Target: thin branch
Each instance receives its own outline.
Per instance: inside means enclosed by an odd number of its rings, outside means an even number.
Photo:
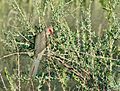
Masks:
[[[100,56],[92,55],[86,52],[82,52],[71,50],[69,50],[75,52],[76,53],[78,58],[80,58],[80,55],[90,56],[90,57],[103,59],[116,61],[119,60],[120,60],[120,59],[115,59],[113,58]],[[79,56],[78,54],[79,52]],[[78,53],[77,54],[77,52],[78,52]]]
[[[10,57],[16,55],[20,54],[21,55],[26,55],[27,53],[27,55],[31,52],[14,52],[16,53],[12,53],[2,56],[4,57],[0,57],[0,60]]]
[[[35,89],[32,79],[30,79],[31,84],[32,88],[32,91],[36,91],[33,89]]]
[[[0,72],[0,77],[4,87],[5,91],[7,91],[7,87],[6,87],[5,83],[1,74],[1,70]]]
[[[65,60],[69,62],[73,62],[71,60],[64,57],[58,55],[54,52],[50,53],[52,54],[51,57],[52,55],[62,60]],[[77,71],[76,69],[70,66],[65,63],[63,62],[65,61],[60,61],[63,65],[64,63],[64,66],[70,69],[75,69]],[[84,69],[81,68],[81,71],[88,75],[91,74],[89,72]]]
[[[48,59],[48,56],[50,52],[49,47],[50,46],[46,47],[46,52],[47,50],[46,55],[47,57],[46,58],[48,65],[48,70],[47,68],[48,76],[48,82],[47,83],[48,87],[48,91],[51,91],[51,82],[50,84],[51,80],[50,77],[51,79],[50,68],[50,63]]]
[[[120,60],[120,59],[116,59],[107,57],[100,56],[92,55],[88,53],[84,52],[79,52],[79,53],[84,55],[93,57],[94,58],[98,58],[102,59],[111,60],[115,61]]]
[[[84,79],[84,78],[81,73],[74,68],[65,63],[63,60],[70,61],[72,61],[68,59],[57,55],[55,52],[50,53],[53,54],[50,56],[54,56],[55,59],[59,60],[60,64],[61,63],[67,68],[71,71],[76,75],[82,79]],[[112,60],[116,61],[120,59],[115,59],[101,56],[98,56],[92,55],[88,53],[80,52],[80,56],[82,54],[86,56],[90,56],[94,58],[106,59],[106,60],[110,59],[108,60]],[[84,70],[82,70],[85,74],[90,75],[90,73]],[[78,55],[77,54],[77,56],[78,56]]]
[[[18,52],[17,57],[18,69],[18,91],[21,91],[21,87],[20,74],[20,57],[19,59],[20,55]]]
[[[81,80],[84,80],[84,78],[81,73],[74,68],[65,63],[63,60],[70,60],[63,57],[58,56],[55,54],[53,54],[55,59],[59,60],[60,64],[61,63],[67,68],[71,71],[77,76],[81,78]]]
[[[115,59],[107,57],[99,56],[92,55],[88,53],[83,52],[79,52],[79,53],[87,56],[91,56],[91,57],[103,59],[116,61],[119,60],[120,60],[120,59]],[[14,52],[16,53],[11,53],[6,55],[2,57],[0,57],[0,60],[4,59],[8,57],[13,56],[18,54],[18,52]],[[26,55],[30,54],[30,52],[19,52],[20,55]],[[67,55],[67,54],[66,53],[66,55]],[[78,55],[77,54],[77,56],[78,56]],[[68,60],[68,59],[67,58],[67,60]]]
[[[49,61],[52,61],[53,66],[57,74],[57,78],[61,83],[64,83],[60,80],[62,79],[57,69],[57,65],[53,62],[54,58],[50,57]],[[63,89],[63,91],[65,91],[65,86],[64,88],[63,84],[61,84],[61,85]]]

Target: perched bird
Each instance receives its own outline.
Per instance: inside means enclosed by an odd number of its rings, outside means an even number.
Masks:
[[[43,31],[40,33],[36,35],[35,40],[35,50],[34,61],[32,65],[32,67],[29,74],[31,78],[32,77],[35,77],[36,74],[38,69],[39,63],[42,58],[42,56],[44,53],[49,43],[48,44],[48,39],[49,35],[52,35],[53,33],[53,28],[52,27],[48,27],[45,31]]]

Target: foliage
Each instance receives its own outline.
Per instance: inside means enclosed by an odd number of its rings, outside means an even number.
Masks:
[[[0,50],[0,70],[2,70],[0,73],[1,80],[0,85],[1,83],[0,89],[5,90],[17,91],[15,90],[24,91],[26,90],[31,91],[55,91],[59,89],[59,91],[105,91],[110,90],[119,91],[120,83],[120,48],[119,44],[120,40],[120,20],[117,16],[118,11],[116,10],[119,6],[120,2],[119,0],[100,0],[96,3],[102,4],[99,8],[103,10],[108,24],[106,28],[104,29],[101,28],[101,33],[102,34],[98,35],[98,30],[93,30],[93,21],[94,17],[92,15],[92,11],[91,7],[93,6],[96,1],[94,0],[33,0],[11,0],[7,1],[1,0],[2,4],[0,5],[5,5],[8,9],[0,12],[3,12],[0,19],[2,23],[0,26],[1,31],[0,38],[0,46],[2,47]],[[31,65],[33,61],[34,49],[34,38],[36,34],[44,30],[47,26],[52,26],[54,29],[54,35],[49,37],[50,46],[42,60],[40,61],[40,65],[38,73],[35,78],[29,79],[29,72]],[[2,84],[4,87],[3,89]]]

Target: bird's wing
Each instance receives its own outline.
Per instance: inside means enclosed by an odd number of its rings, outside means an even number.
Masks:
[[[30,78],[31,76],[34,77],[35,77],[36,74],[38,69],[40,60],[42,59],[42,55],[43,55],[46,49],[47,45],[47,36],[44,34],[46,34],[44,30],[43,32],[40,33],[36,36],[35,41],[35,54],[34,61],[32,65],[32,67],[29,74],[30,74]]]
[[[42,52],[46,47],[47,45],[46,46],[47,41],[47,38],[45,34],[45,31],[43,31],[37,35],[35,39],[35,56],[39,56],[37,55]]]

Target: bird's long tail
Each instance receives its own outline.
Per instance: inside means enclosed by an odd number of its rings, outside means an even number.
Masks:
[[[30,73],[29,72],[30,77],[35,77],[36,76],[39,65],[40,61],[38,57],[36,58],[35,58],[31,68]]]
[[[42,52],[37,55],[38,56],[34,58],[34,62],[33,62],[31,70],[30,69],[29,76],[31,77],[35,77],[36,76],[39,65],[41,58],[42,60],[42,55],[43,55],[46,49],[45,48]]]

